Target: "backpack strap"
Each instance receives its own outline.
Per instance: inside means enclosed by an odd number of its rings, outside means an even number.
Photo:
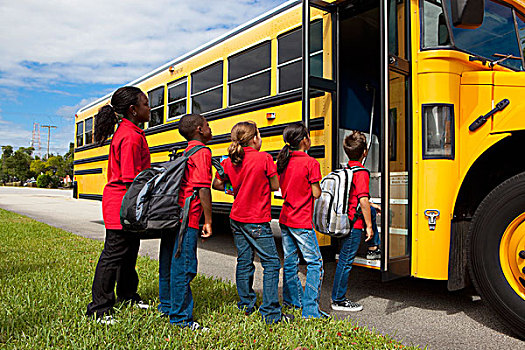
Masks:
[[[353,218],[350,222],[352,227],[353,227],[355,223],[362,215],[361,206],[358,199],[358,201],[356,209],[356,211]],[[348,168],[353,171],[353,173],[357,172],[358,171],[366,171],[370,176],[370,171],[367,169],[363,167],[359,166],[353,166]]]
[[[193,155],[200,150],[205,148],[211,151],[212,150],[208,147],[201,145],[197,145],[187,151],[184,151],[183,155],[189,158],[189,157]],[[216,158],[212,157],[211,163],[216,169],[216,170],[221,178],[224,176],[224,170],[218,158]]]
[[[189,212],[191,201],[198,197],[198,189],[194,189],[192,195],[189,197],[187,197],[184,203],[183,212],[183,216],[181,225],[179,230],[178,243],[177,250],[175,254],[175,257],[179,257],[181,252],[181,247],[184,235],[185,235],[188,227],[189,219]]]
[[[209,149],[209,148],[203,145],[197,145],[188,150],[183,152],[183,155],[189,158],[189,157],[193,155],[200,150],[205,148]],[[210,151],[211,153],[211,150]]]
[[[198,197],[199,188],[194,188],[191,196],[187,197],[184,203],[183,212],[183,216],[181,225],[179,230],[178,245],[175,257],[179,257],[180,255],[183,238],[187,230],[189,221],[189,212],[191,201]],[[192,148],[186,152],[184,151],[183,155],[189,158],[198,151],[205,148],[211,151],[211,149],[205,146],[197,145]],[[224,171],[218,159],[212,157],[212,164],[216,169],[219,174],[219,176],[224,177]]]

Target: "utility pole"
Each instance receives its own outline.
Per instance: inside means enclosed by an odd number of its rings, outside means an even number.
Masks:
[[[50,132],[51,128],[55,128],[56,129],[58,127],[51,125],[41,125],[42,128],[48,128],[48,132],[47,147],[47,159],[49,159],[49,153],[50,137]]]

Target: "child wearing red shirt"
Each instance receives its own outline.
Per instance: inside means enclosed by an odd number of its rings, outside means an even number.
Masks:
[[[380,207],[369,202],[369,171],[354,171],[353,178],[349,193],[349,204],[348,215],[350,222],[356,215],[360,215],[355,222],[350,234],[341,240],[341,248],[334,278],[334,282],[332,292],[332,302],[331,306],[333,310],[346,311],[361,311],[363,306],[346,298],[349,274],[360,244],[363,231],[366,231],[366,237],[365,242],[371,240],[374,235],[371,216],[371,206],[380,211]],[[349,159],[348,165],[350,168],[355,167],[364,168],[362,162],[367,155],[367,149],[366,138],[360,131],[354,131],[344,139],[343,146],[345,152]],[[357,211],[358,204],[360,205],[362,216]]]
[[[112,138],[109,151],[108,166],[108,182],[103,190],[102,207],[103,217],[106,230],[105,243],[96,268],[92,289],[92,302],[88,305],[86,315],[95,316],[99,322],[111,324],[115,322],[111,315],[115,301],[115,282],[119,302],[129,302],[137,305],[141,308],[147,308],[137,293],[138,281],[138,276],[135,268],[140,242],[135,233],[123,230],[120,221],[120,207],[124,195],[137,174],[150,167],[150,155],[148,145],[143,131],[137,124],[149,121],[150,115],[150,110],[147,96],[137,87],[121,87],[112,96],[110,104],[101,108],[95,118],[95,140],[100,146],[114,132],[117,122],[118,127]]]
[[[302,318],[320,318],[328,316],[319,309],[319,302],[323,273],[323,262],[319,246],[312,222],[314,200],[320,196],[321,190],[319,183],[322,177],[319,162],[305,152],[312,146],[308,131],[302,122],[287,126],[283,133],[285,145],[280,152],[277,159],[277,168],[282,195],[284,201],[279,220],[282,234],[282,241],[284,254],[283,277],[283,304],[302,309]],[[306,284],[304,291],[298,276],[298,265],[299,261],[298,250],[300,250],[307,264]]]
[[[280,189],[275,165],[271,156],[264,152],[259,152],[262,142],[259,132],[255,123],[251,122],[240,122],[235,125],[230,133],[232,142],[228,149],[229,157],[222,162],[225,174],[222,178],[218,173],[213,183],[213,189],[224,191],[226,181],[231,183],[235,197],[230,216],[231,226],[237,251],[236,284],[239,297],[238,307],[248,315],[255,311],[256,295],[253,289],[253,279],[255,268],[253,261],[255,251],[259,256],[264,270],[263,287],[263,302],[259,310],[264,321],[268,324],[275,323],[283,320],[288,321],[291,317],[282,313],[278,298],[278,286],[280,263],[270,224],[271,218],[271,192]]]
[[[170,323],[183,327],[189,327],[193,330],[208,330],[193,320],[193,299],[190,284],[197,272],[197,241],[199,234],[199,223],[202,213],[204,213],[204,225],[200,235],[203,239],[212,236],[211,193],[210,189],[212,177],[211,168],[211,152],[209,148],[202,148],[189,157],[183,178],[181,182],[179,194],[179,204],[182,208],[187,197],[191,197],[194,191],[198,188],[198,197],[191,202],[189,212],[189,221],[186,232],[172,231],[164,232],[161,239],[159,257],[159,311],[170,318]],[[203,116],[196,114],[182,116],[179,122],[179,133],[189,141],[186,152],[196,146],[203,146],[212,139],[212,133],[208,123]],[[183,237],[179,256],[175,255],[178,245],[178,237],[181,233]]]

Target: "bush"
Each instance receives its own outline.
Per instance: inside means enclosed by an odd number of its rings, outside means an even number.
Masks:
[[[50,187],[52,188],[57,188],[61,186],[62,184],[61,178],[55,175],[54,175],[52,176],[51,177]]]
[[[42,188],[58,188],[61,184],[61,180],[58,176],[54,175],[42,174],[38,176],[36,184],[37,184],[37,187]]]
[[[40,188],[48,188],[51,182],[51,176],[47,174],[42,174],[38,176],[37,181],[37,187]]]

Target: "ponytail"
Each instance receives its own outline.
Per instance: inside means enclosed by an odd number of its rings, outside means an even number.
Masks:
[[[139,88],[130,86],[122,87],[115,91],[111,99],[110,104],[103,106],[95,116],[95,126],[94,139],[100,146],[114,133],[115,127],[119,120],[124,118],[128,119],[129,107],[133,105],[138,105],[139,97],[143,93]]]
[[[284,129],[283,134],[283,138],[285,142],[285,146],[282,148],[277,157],[277,170],[278,174],[282,174],[286,169],[289,163],[291,156],[291,151],[299,149],[300,143],[304,138],[310,136],[308,131],[302,122],[298,123],[289,125]]]
[[[231,138],[232,142],[228,148],[228,153],[231,160],[232,164],[237,165],[241,164],[244,158],[245,153],[243,147],[247,147],[249,143],[257,134],[257,126],[254,122],[248,121],[237,123],[232,129],[231,134]]]
[[[288,164],[291,157],[291,148],[287,143],[281,150],[278,155],[276,165],[277,163],[277,170],[278,174],[282,174],[286,168]]]
[[[113,107],[110,105],[106,105],[101,108],[98,113],[95,117],[95,126],[94,139],[100,146],[106,141],[108,137],[112,135],[115,129],[115,126],[118,122],[118,118]]]
[[[241,164],[245,153],[243,148],[239,143],[238,141],[232,141],[232,142],[228,148],[228,153],[231,160],[232,164],[236,165]]]

